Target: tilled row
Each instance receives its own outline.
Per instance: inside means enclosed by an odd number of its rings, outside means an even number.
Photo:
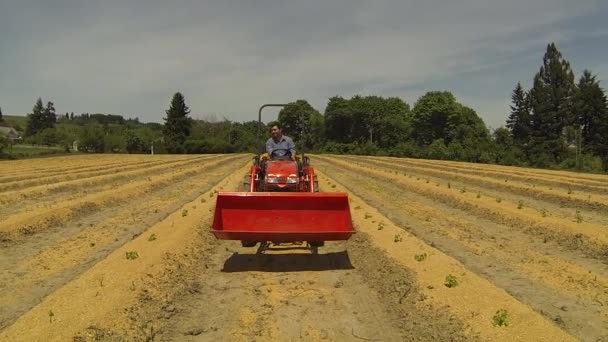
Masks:
[[[26,172],[16,180],[4,182],[0,180],[0,192],[14,190],[24,190],[30,187],[52,185],[59,183],[83,179],[96,176],[110,175],[133,170],[144,169],[161,165],[167,165],[178,164],[194,160],[211,158],[210,156],[200,157],[187,156],[189,157],[180,157],[172,159],[160,158],[156,158],[149,160],[142,160],[138,158],[133,161],[122,163],[110,163],[84,168],[80,170],[71,170],[60,172],[46,172],[40,175],[33,175]]]
[[[315,156],[317,167],[354,193],[369,202],[390,220],[429,244],[460,261],[470,270],[485,277],[517,298],[552,319],[569,332],[584,339],[596,338],[608,333],[603,323],[608,317],[608,312],[603,305],[608,304],[608,295],[605,291],[608,286],[608,273],[603,262],[580,258],[580,253],[561,248],[550,242],[545,243],[529,236],[520,230],[514,230],[507,224],[493,222],[489,219],[458,207],[447,201],[437,201],[435,196],[428,196],[421,192],[413,192],[403,187],[388,176],[371,175],[358,168],[349,167],[352,163],[338,163],[335,158],[326,159]],[[366,218],[370,225],[379,231],[385,230],[388,222],[367,211],[356,203],[351,203],[353,212]],[[420,261],[434,257],[428,252],[420,251],[416,254]],[[336,184],[321,184],[322,189]]]
[[[583,184],[591,186],[605,187],[605,175],[600,174],[578,173],[570,171],[563,171],[540,169],[507,166],[487,164],[450,161],[426,160],[421,160],[402,158],[397,158],[383,157],[389,160],[401,159],[444,168],[450,168],[464,172],[487,172],[495,175],[499,178],[518,178],[522,180],[546,181],[547,182],[569,183],[574,186]]]
[[[535,186],[534,182],[527,182],[520,179],[497,179],[497,176],[492,174],[460,170],[434,165],[424,165],[424,163],[415,163],[395,161],[386,161],[382,159],[366,158],[348,158],[343,158],[359,164],[367,164],[416,175],[420,177],[443,179],[455,182],[462,182],[469,185],[473,188],[486,188],[553,203],[560,206],[564,205],[592,211],[600,211],[608,214],[608,187],[593,187],[577,185],[569,185],[571,183],[553,182],[551,186],[559,186],[559,189],[543,189]]]
[[[127,201],[122,206],[101,208],[99,212],[75,218],[59,229],[49,229],[36,238],[5,246],[0,251],[0,325],[0,329],[37,304],[42,298],[88,269],[94,264],[128,241],[139,235],[149,227],[210,189],[237,167],[244,164],[245,159],[218,164],[202,173],[172,183],[165,188],[160,188]],[[196,210],[198,205],[194,205],[187,210]]]
[[[31,159],[12,161],[9,163],[0,163],[0,182],[9,181],[19,179],[26,179],[32,176],[42,176],[46,174],[56,174],[72,172],[78,172],[90,169],[101,168],[108,166],[129,165],[129,164],[146,162],[152,156],[146,155],[134,155],[120,154],[104,155],[95,154],[91,155],[73,155],[40,159]],[[166,156],[154,156],[153,160],[166,159],[176,159],[174,158],[166,158]]]
[[[206,172],[220,164],[242,159],[241,155],[232,156],[228,155],[201,165],[191,166],[180,171],[163,174],[145,179],[127,183],[119,187],[98,192],[74,199],[62,201],[44,208],[30,212],[24,212],[8,217],[0,223],[0,241],[9,241],[24,235],[31,235],[51,227],[59,226],[82,214],[95,212],[104,207],[115,205],[132,199],[158,188],[167,186],[182,179]]]
[[[82,340],[94,335],[102,339],[101,328],[108,327],[120,331],[124,328],[128,331],[132,326],[134,334],[157,334],[154,330],[137,330],[148,325],[149,319],[136,322],[130,320],[129,313],[140,298],[139,293],[154,297],[156,293],[147,292],[149,282],[160,282],[171,281],[176,285],[180,280],[171,278],[190,260],[200,225],[208,218],[214,202],[208,199],[213,198],[215,187],[193,201],[184,205],[161,221],[148,228],[145,233],[135,237],[117,249],[79,276],[50,294],[39,304],[35,306],[0,333],[0,340]],[[237,188],[240,184],[245,167],[239,168],[242,157],[220,159],[225,163],[240,171],[225,178],[215,186],[229,189]]]
[[[42,185],[32,186],[22,189],[0,193],[0,204],[4,204],[0,210],[0,214],[7,213],[15,213],[23,210],[31,204],[41,207],[45,206],[47,202],[51,202],[68,197],[74,199],[87,193],[97,192],[117,187],[124,183],[137,179],[141,179],[166,173],[170,171],[177,171],[189,166],[202,165],[209,160],[217,159],[208,156],[193,159],[169,161],[158,163],[125,167],[119,167],[99,172],[95,171],[77,176],[68,175],[58,179],[56,183],[46,183]]]
[[[571,222],[565,219],[548,215],[543,215],[536,210],[525,207],[522,202],[514,203],[499,198],[490,200],[477,194],[453,188],[444,187],[417,179],[406,177],[394,172],[383,170],[376,170],[369,166],[355,165],[351,162],[333,157],[330,162],[355,172],[360,172],[370,177],[379,177],[406,191],[418,194],[458,209],[466,211],[476,216],[486,218],[497,224],[503,224],[546,241],[553,240],[566,247],[577,250],[590,257],[608,261],[606,252],[608,245],[608,235],[603,224],[584,222],[584,217],[577,223],[577,213],[573,213]],[[321,160],[330,161],[331,160],[317,156]]]

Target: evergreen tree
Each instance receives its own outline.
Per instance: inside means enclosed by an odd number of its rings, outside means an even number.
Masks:
[[[511,113],[506,122],[513,138],[513,141],[516,145],[523,146],[527,144],[530,137],[531,123],[531,119],[528,100],[528,96],[518,81],[516,88],[513,90],[512,97]]]
[[[31,113],[27,115],[28,119],[27,124],[25,131],[25,136],[32,136],[40,132],[45,128],[44,119],[44,109],[42,99],[39,97],[35,104]]]
[[[0,106],[0,121],[3,121],[3,116],[2,111]]]
[[[532,114],[532,121],[531,140],[535,163],[542,166],[548,163],[559,163],[565,158],[567,150],[567,142],[564,135],[565,129],[576,123],[576,117],[574,113],[573,103],[575,91],[574,76],[569,63],[563,59],[555,44],[551,43],[547,46],[547,50],[543,58],[543,64],[534,79],[534,85],[530,92],[530,102]]]
[[[56,115],[54,106],[53,102],[48,101],[44,113],[44,128],[52,128],[55,126],[57,119],[57,115]]]
[[[579,138],[582,138],[582,144],[585,151],[592,153],[602,158],[604,164],[604,168],[608,170],[608,108],[606,95],[596,79],[589,70],[585,70],[579,81],[575,102],[576,112],[579,124]]]
[[[165,123],[163,129],[163,133],[166,147],[168,152],[173,153],[180,153],[184,152],[184,143],[190,135],[192,126],[192,119],[188,115],[190,112],[189,108],[186,106],[184,96],[179,92],[174,94],[171,102],[170,107],[166,112]]]

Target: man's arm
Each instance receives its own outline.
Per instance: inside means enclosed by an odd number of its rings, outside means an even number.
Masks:
[[[295,161],[296,159],[296,154],[295,145],[292,139],[290,137],[288,140],[287,138],[288,148],[290,151],[292,159],[293,160]]]
[[[268,156],[270,159],[272,154],[273,148],[272,143],[272,139],[271,138],[267,140],[266,145],[266,151],[268,155]]]

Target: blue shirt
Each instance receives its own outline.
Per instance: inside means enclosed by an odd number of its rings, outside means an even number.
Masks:
[[[271,137],[267,140],[266,145],[266,152],[268,153],[269,157],[273,156],[272,152],[278,149],[274,155],[277,156],[286,156],[289,154],[287,150],[291,151],[291,156],[295,156],[295,145],[292,139],[288,136],[282,135],[278,143]]]

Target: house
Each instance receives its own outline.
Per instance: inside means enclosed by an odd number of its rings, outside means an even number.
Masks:
[[[18,131],[11,127],[0,127],[0,135],[2,135],[8,138],[13,143],[17,143],[22,141],[22,138]]]

